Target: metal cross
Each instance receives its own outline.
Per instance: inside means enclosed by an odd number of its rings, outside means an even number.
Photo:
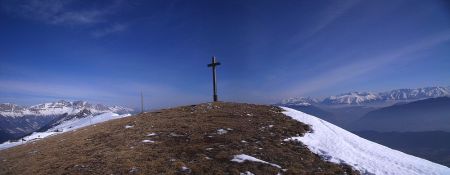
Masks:
[[[214,102],[218,101],[217,91],[216,78],[216,66],[220,65],[220,63],[218,62],[216,62],[216,58],[214,55],[212,58],[212,63],[207,65],[209,66],[207,67],[212,67],[213,79],[213,98]]]

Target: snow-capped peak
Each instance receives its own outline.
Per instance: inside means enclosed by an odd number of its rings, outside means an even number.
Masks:
[[[327,98],[323,100],[323,103],[328,104],[359,104],[374,101],[381,99],[381,97],[377,94],[370,92],[349,92],[351,93],[347,93],[336,96],[332,96]]]
[[[307,97],[299,97],[297,98],[291,98],[282,100],[279,104],[283,105],[287,105],[304,106],[308,106],[312,104],[318,103],[319,101],[318,99]]]
[[[446,96],[450,96],[450,87],[441,87],[430,87],[411,89],[397,89],[389,91],[377,93],[371,92],[353,92],[345,93],[338,95],[327,97],[322,100],[318,100],[310,97],[306,98],[302,97],[295,98],[291,98],[283,100],[278,104],[285,105],[295,105],[306,106],[303,104],[313,104],[312,102],[321,104],[332,105],[355,105],[375,103],[381,103],[391,101],[406,101],[419,100],[429,98],[433,98]],[[311,103],[310,99],[314,99]]]
[[[109,110],[110,110],[115,113],[129,113],[135,110],[133,110],[133,109],[121,106],[117,106],[115,105],[110,107],[109,106]]]
[[[16,111],[20,111],[23,110],[23,107],[19,106],[15,104],[9,103],[4,103],[0,104],[0,112],[10,112],[12,113]]]
[[[450,94],[450,88],[442,87],[426,87],[426,88],[406,89],[399,89],[381,93],[380,94],[384,99],[389,100],[405,100],[414,99],[429,98],[438,97],[449,96]]]
[[[85,101],[75,101],[71,102],[62,100],[56,102],[52,102],[35,105],[28,107],[22,107],[14,104],[8,103],[0,104],[0,115],[7,117],[19,117],[32,115],[35,116],[52,116],[66,114],[71,115],[76,114],[85,109],[89,110],[93,114],[97,114],[109,112],[118,113],[131,113],[134,109],[118,106],[114,106],[110,107],[105,105],[99,104],[91,104]]]

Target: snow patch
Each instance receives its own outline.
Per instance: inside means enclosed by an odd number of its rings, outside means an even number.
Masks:
[[[246,161],[256,162],[270,165],[281,169],[281,166],[280,166],[276,164],[270,163],[254,157],[244,154],[238,154],[240,155],[235,155],[233,159],[231,161],[235,162],[242,163]]]
[[[253,172],[247,171],[243,173],[240,173],[240,175],[256,175],[252,173]]]
[[[140,170],[136,167],[132,167],[129,172],[130,173],[134,174],[132,173],[136,173]]]
[[[293,109],[282,107],[285,111],[284,114],[300,122],[310,125],[313,132],[307,133],[303,136],[299,136],[286,139],[285,141],[299,141],[306,145],[311,151],[323,157],[327,160],[338,164],[343,163],[347,164],[358,170],[364,174],[378,174],[417,175],[424,174],[437,175],[450,174],[450,168],[410,155],[404,153],[370,141],[362,138],[354,134],[321,119]]]
[[[182,166],[181,168],[181,172],[190,173],[191,172],[190,168],[186,167],[187,166]]]
[[[184,135],[175,133],[170,133],[169,137],[170,136],[175,137],[184,137]]]
[[[228,133],[228,131],[224,129],[220,128],[222,129],[218,129],[217,132],[217,134],[221,135],[224,134]]]
[[[154,133],[150,133],[145,136],[151,137],[152,136],[156,136],[158,134]]]
[[[135,125],[126,125],[125,127],[126,129],[131,128],[135,127],[133,126]]]

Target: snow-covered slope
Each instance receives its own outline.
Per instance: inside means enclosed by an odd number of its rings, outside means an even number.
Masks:
[[[337,163],[344,163],[350,165],[364,174],[391,175],[421,175],[425,174],[434,175],[445,175],[450,174],[450,168],[395,150],[389,148],[362,138],[330,123],[318,118],[290,108],[282,107],[285,111],[283,113],[300,122],[310,125],[313,131],[302,136],[289,138],[285,141],[293,140],[302,142],[313,152],[320,155],[329,161]]]
[[[121,118],[130,116],[130,114],[126,114],[120,115],[115,113],[109,112],[98,115],[90,115],[82,117],[74,117],[69,120],[65,120],[57,125],[45,131],[41,132],[35,132],[30,135],[25,137],[18,141],[8,141],[1,144],[0,145],[0,150],[12,147],[26,143],[32,141],[39,139],[40,139],[53,135],[62,133],[80,128],[91,125],[107,121],[109,120]]]
[[[10,103],[6,103],[0,104],[0,116],[11,117],[36,116],[54,116],[59,115],[66,114],[70,115],[78,113],[84,109],[90,110],[93,114],[97,114],[109,112],[120,113],[130,113],[134,110],[129,108],[118,106],[107,106],[100,104],[91,104],[84,101],[76,101],[70,102],[62,100],[60,101],[40,104],[29,107],[23,107]]]

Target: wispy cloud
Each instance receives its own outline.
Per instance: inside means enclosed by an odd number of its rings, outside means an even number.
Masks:
[[[118,32],[120,32],[126,30],[128,27],[128,25],[122,24],[117,23],[105,28],[96,30],[91,33],[93,35],[91,36],[97,37],[95,38],[101,37]]]
[[[120,6],[124,3],[120,0],[106,1],[106,3],[92,5],[86,5],[83,1],[71,0],[37,0],[17,1],[7,0],[1,2],[1,10],[5,11],[8,14],[26,19],[30,19],[52,25],[61,26],[90,26],[92,36],[97,37],[101,37],[110,34],[126,30],[127,26],[116,21],[110,17],[120,10]]]
[[[413,58],[411,55],[420,51],[431,48],[440,44],[450,41],[450,31],[446,31],[439,34],[428,37],[412,43],[406,46],[372,57],[363,59],[358,59],[362,61],[353,62],[340,67],[326,71],[324,71],[308,80],[300,83],[295,84],[284,92],[281,96],[285,97],[302,95],[320,90],[368,73],[382,67],[397,61],[408,61]],[[347,60],[356,60],[350,58]]]
[[[359,3],[359,0],[348,0],[346,1],[336,1],[335,5],[330,6],[328,10],[324,11],[324,14],[321,20],[318,21],[318,22],[312,29],[308,35],[309,37],[315,34],[328,26],[333,23],[336,19],[340,17],[357,4]]]
[[[63,98],[71,98],[75,97],[82,98],[90,97],[94,96],[99,97],[115,97],[114,93],[110,93],[103,90],[94,88],[87,86],[83,86],[71,83],[62,84],[56,83],[51,83],[45,82],[47,83],[25,81],[7,80],[0,80],[0,92],[7,93],[25,94],[29,94],[45,96],[49,96]]]
[[[24,18],[38,20],[49,24],[62,25],[78,25],[98,23],[104,21],[106,16],[114,12],[118,6],[120,1],[112,1],[113,3],[99,7],[92,8],[88,6],[82,6],[79,1],[67,0],[29,0],[27,1],[4,1],[2,4],[3,9],[9,13],[17,15]]]
[[[330,25],[340,17],[360,2],[359,0],[348,0],[344,1],[335,1],[329,5],[328,4],[328,8],[325,8],[321,13],[322,15],[317,19],[315,24],[311,25],[311,26],[308,31],[304,32],[304,31],[298,33],[293,36],[290,42],[293,43],[297,43],[305,40],[312,37]]]

